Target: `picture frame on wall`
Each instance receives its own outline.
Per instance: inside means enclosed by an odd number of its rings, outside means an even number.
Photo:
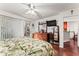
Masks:
[[[39,22],[38,27],[38,31],[41,32],[47,32],[47,26],[46,22]]]
[[[30,37],[28,36],[30,36],[30,23],[26,23],[25,25],[25,29],[24,36]]]

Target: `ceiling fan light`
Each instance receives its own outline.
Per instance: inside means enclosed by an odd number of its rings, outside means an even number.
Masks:
[[[29,8],[27,13],[26,11],[26,14],[30,14],[35,15],[36,8],[35,7],[33,4],[28,4]]]
[[[26,12],[26,14],[35,14],[34,10],[28,10],[30,11]]]
[[[34,7],[32,3],[30,6],[31,9],[34,9]]]

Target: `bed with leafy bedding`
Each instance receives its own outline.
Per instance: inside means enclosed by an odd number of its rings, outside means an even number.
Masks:
[[[39,40],[35,40],[31,38],[11,38],[13,39],[0,40],[0,56],[50,56],[55,55],[55,51],[52,47],[51,44],[50,44],[47,42]]]

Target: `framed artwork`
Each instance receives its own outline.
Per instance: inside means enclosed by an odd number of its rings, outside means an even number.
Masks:
[[[38,31],[41,32],[47,32],[47,26],[46,22],[39,22],[38,27]]]
[[[25,27],[25,31],[24,36],[30,36],[30,24],[28,23],[26,23]]]
[[[68,24],[65,20],[64,25],[64,31],[67,31],[67,28]]]

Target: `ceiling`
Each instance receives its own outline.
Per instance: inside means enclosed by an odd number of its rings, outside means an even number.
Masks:
[[[32,3],[35,7],[35,11],[36,9],[37,13],[31,13],[33,14],[30,13],[26,14],[29,8],[27,5],[27,3],[0,3],[0,10],[2,10],[10,13],[15,14],[21,17],[25,17],[24,18],[34,21],[32,20],[38,20],[39,19],[48,17],[56,15],[63,11],[65,11],[71,9],[78,8],[79,6],[79,4],[75,3]]]

